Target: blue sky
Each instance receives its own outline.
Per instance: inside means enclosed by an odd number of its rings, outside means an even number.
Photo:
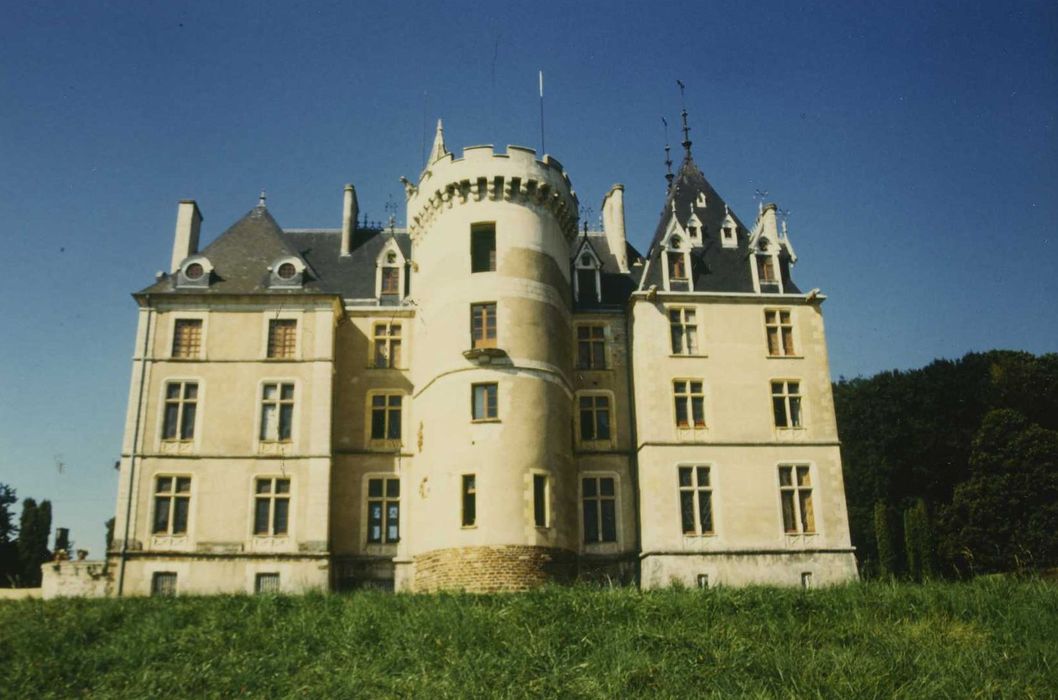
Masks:
[[[679,79],[686,83],[695,157],[712,184],[743,219],[753,220],[756,188],[788,210],[799,285],[823,289],[833,375],[856,376],[997,347],[1043,352],[1058,350],[1053,264],[1058,203],[1058,8],[1052,3],[781,3],[451,2],[441,3],[256,2],[250,3],[7,3],[0,31],[0,236],[7,259],[0,300],[9,329],[0,343],[0,479],[26,496],[53,500],[56,526],[69,526],[77,544],[102,554],[103,523],[114,511],[116,471],[128,390],[135,318],[130,292],[146,286],[168,262],[178,199],[197,198],[205,217],[204,244],[252,207],[264,187],[272,213],[284,227],[339,227],[342,186],[353,181],[369,218],[385,219],[387,201],[402,202],[398,176],[416,177],[422,165],[424,126],[444,117],[449,148],[485,143],[540,146],[536,71],[545,71],[547,150],[564,163],[593,220],[611,183],[624,183],[629,238],[644,249],[664,201],[663,115],[678,143]]]

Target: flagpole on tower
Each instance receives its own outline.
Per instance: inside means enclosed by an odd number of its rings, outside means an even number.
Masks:
[[[544,120],[544,107],[543,74],[541,69],[538,74],[539,80],[540,121],[541,145],[540,157],[542,158],[546,151],[545,143]]]

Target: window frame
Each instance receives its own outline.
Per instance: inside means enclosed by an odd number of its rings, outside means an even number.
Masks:
[[[677,508],[680,514],[682,536],[689,538],[712,537],[717,536],[717,521],[716,500],[713,496],[716,489],[715,468],[712,463],[688,463],[677,463],[677,493],[678,497]],[[708,496],[709,529],[704,528],[702,522],[702,509],[701,505],[703,492]],[[691,494],[691,510],[692,528],[688,529],[684,509],[684,494]],[[681,480],[685,470],[689,472],[691,479],[689,484],[685,485]],[[707,484],[701,485],[701,470],[705,469]]]
[[[405,369],[405,340],[403,322],[392,319],[372,322],[372,332],[371,359],[369,365],[369,369]],[[384,343],[385,351],[381,356],[379,352],[379,342]],[[394,360],[394,347],[397,347],[396,360]],[[384,359],[383,364],[379,363],[380,358]]]
[[[699,377],[676,377],[671,380],[672,396],[673,424],[678,432],[682,433],[708,430],[709,424],[707,419],[706,402],[707,391],[704,379]],[[678,404],[683,397],[686,414],[688,420],[686,425],[680,425]],[[701,396],[701,423],[696,422],[694,414],[694,398]],[[686,384],[686,390],[682,392],[678,391],[677,384]],[[694,383],[700,385],[700,394],[693,392]]]
[[[472,222],[470,228],[470,274],[476,274],[486,272],[496,272],[498,254],[497,249],[496,221]],[[479,248],[479,239],[482,235],[491,233],[491,246],[486,246],[484,250]],[[484,268],[479,269],[479,255],[487,255]]]
[[[265,314],[265,324],[263,356],[267,361],[278,362],[296,360],[300,359],[300,348],[302,332],[301,318],[285,313]],[[287,326],[285,324],[293,324],[293,341],[289,356],[276,354],[273,336],[273,329]]]
[[[257,402],[255,440],[259,446],[290,445],[296,442],[298,431],[298,405],[299,383],[296,379],[284,378],[263,378],[259,381],[257,393]],[[274,435],[263,436],[265,425],[265,405],[276,405],[275,431]],[[281,425],[284,406],[289,406],[289,433],[288,437],[282,437]],[[276,386],[276,399],[269,399],[265,396],[269,386]],[[291,398],[283,398],[283,389],[287,386],[291,387]]]
[[[251,520],[250,524],[251,536],[256,539],[275,539],[292,537],[294,520],[292,508],[294,497],[294,480],[289,474],[266,474],[254,475],[251,480]],[[276,505],[278,501],[285,501],[285,530],[279,533],[276,528]],[[259,531],[257,520],[259,501],[266,501],[268,505],[265,532]],[[269,483],[269,491],[265,492],[260,490],[259,484],[266,481]],[[286,491],[282,492],[277,489],[280,482],[286,482]]]
[[[820,520],[816,503],[815,492],[817,482],[814,465],[806,462],[784,462],[777,465],[777,475],[779,515],[780,528],[784,536],[791,537],[820,535]],[[786,499],[787,493],[790,497],[790,514],[793,519],[794,529],[788,529]],[[808,518],[811,522],[806,522],[804,505],[805,501],[802,497],[802,492],[807,492]],[[790,471],[791,479],[790,484],[783,484],[783,469]],[[808,485],[802,485],[799,478],[802,473],[808,476]]]
[[[159,441],[160,445],[177,446],[189,446],[196,445],[199,438],[198,421],[201,413],[200,409],[203,402],[203,391],[202,382],[197,378],[172,377],[164,380],[161,387],[160,410],[158,430]],[[175,403],[177,407],[177,414],[174,434],[171,437],[167,436],[169,425],[169,406]],[[190,428],[191,432],[190,436],[184,437],[187,419],[187,409],[189,405],[193,408]],[[179,385],[179,396],[172,400],[168,395],[170,386]],[[188,399],[185,395],[189,386],[194,386],[195,396]]]
[[[784,431],[804,430],[806,426],[805,405],[803,386],[803,381],[797,378],[773,378],[769,382],[773,422],[774,429]],[[780,425],[777,400],[781,400],[783,409],[783,420],[784,424]],[[795,385],[796,391],[791,391],[791,385]],[[780,392],[776,393],[776,386],[781,387]]]
[[[462,529],[469,529],[477,527],[477,500],[478,486],[476,473],[462,473],[460,480],[460,520]]]
[[[365,399],[365,440],[368,445],[377,448],[391,448],[403,446],[403,429],[406,424],[405,415],[406,392],[398,389],[376,389],[367,391]],[[394,407],[391,402],[395,398],[399,399],[396,408],[398,427],[396,438],[389,436]],[[375,437],[375,411],[380,408],[383,410],[382,437]],[[375,406],[375,398],[383,398],[383,406]]]
[[[471,423],[497,422],[501,421],[498,415],[498,382],[475,382],[471,384],[470,402],[471,400]],[[484,393],[483,404],[484,410],[481,416],[477,416],[477,393],[480,388]],[[492,391],[491,402],[489,394],[490,387]],[[490,416],[490,405],[492,412]]]
[[[665,307],[666,315],[666,320],[669,326],[670,356],[675,357],[703,357],[700,328],[701,308],[697,306],[679,305]],[[678,352],[674,342],[676,338],[674,331],[678,328],[685,351]],[[686,318],[688,311],[694,315],[693,323],[688,323]],[[687,343],[688,339],[693,339],[694,349],[689,348],[692,343]],[[677,313],[680,317],[674,322],[673,313]]]
[[[585,549],[595,551],[614,549],[619,549],[622,543],[621,492],[620,475],[616,472],[583,472],[578,475],[578,491],[580,535],[581,546]],[[588,532],[586,507],[589,499],[596,504],[596,523],[598,538],[592,541],[587,540]],[[613,540],[603,539],[605,532],[604,501],[612,501],[614,536]],[[613,495],[603,495],[602,490],[602,480],[612,480]],[[590,496],[586,494],[585,483],[588,479],[595,481],[595,494]]]
[[[550,473],[546,471],[533,469],[530,473],[530,493],[534,524],[536,530],[547,530],[552,528],[553,524],[551,501],[552,497],[552,479]]]
[[[200,361],[205,359],[206,339],[206,322],[204,314],[195,314],[191,315],[182,313],[178,315],[174,315],[171,327],[169,349],[169,359],[182,362],[191,361]],[[197,350],[194,354],[184,355],[177,353],[178,329],[183,324],[198,324],[198,339]]]
[[[178,594],[178,572],[172,571],[151,571],[150,593],[150,597],[176,597]],[[169,583],[167,585],[161,585],[163,580]]]
[[[188,537],[192,529],[193,512],[192,505],[194,498],[195,480],[191,474],[162,472],[152,475],[150,518],[149,528],[152,537]],[[166,501],[165,518],[166,522],[164,528],[159,529],[159,501]],[[177,529],[177,519],[178,503],[184,500],[183,529]],[[163,490],[161,482],[164,478],[170,481],[169,487]],[[187,490],[180,490],[180,480],[187,480]]]
[[[579,321],[574,324],[574,366],[577,371],[603,371],[612,369],[609,353],[610,349],[610,325],[602,321]],[[587,343],[588,351],[588,364],[583,363],[581,349],[583,343]],[[596,366],[596,352],[597,348],[601,354],[601,366]],[[581,330],[585,330],[589,333],[587,338],[581,338]],[[597,330],[601,334],[597,337],[592,334]]]
[[[260,572],[254,572],[254,595],[277,595],[282,592],[281,585],[281,577],[280,572],[272,571],[262,571]],[[266,586],[262,585],[265,581],[274,582],[274,589],[269,585],[266,591]]]
[[[364,475],[362,479],[362,501],[363,507],[361,540],[365,548],[393,550],[401,540],[401,530],[404,515],[401,502],[403,489],[400,475],[390,472],[373,472]],[[381,504],[379,540],[373,539],[371,533],[372,524],[371,507],[373,503]],[[397,509],[396,518],[396,538],[390,538],[389,533],[391,523],[390,506],[395,504]],[[381,482],[381,496],[371,496],[371,484],[375,481]],[[396,496],[391,495],[389,488],[391,483],[396,483]]]
[[[616,444],[615,396],[612,391],[604,390],[581,390],[574,393],[574,406],[576,445],[586,449],[597,449],[611,447]],[[592,416],[592,437],[584,438],[584,421],[582,399],[592,399],[592,406],[588,409]],[[606,404],[603,409],[607,415],[607,421],[608,437],[599,437],[599,425],[598,418],[600,411],[596,399],[605,399]]]
[[[498,348],[498,306],[496,301],[486,301],[484,302],[473,302],[470,306],[470,331],[471,349]],[[482,337],[478,338],[475,334],[475,321],[480,315],[481,321]],[[489,324],[490,318],[489,312],[491,309],[491,322],[492,338],[488,336],[490,328]]]
[[[797,352],[798,343],[796,341],[794,330],[793,311],[792,307],[766,307],[764,311],[765,345],[768,358],[795,357],[803,356]],[[772,330],[775,331],[777,353],[772,351]]]

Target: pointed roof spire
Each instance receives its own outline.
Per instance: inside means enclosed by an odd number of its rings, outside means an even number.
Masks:
[[[665,178],[667,181],[667,191],[671,189],[674,177],[672,170],[672,164],[668,134],[668,124],[666,119],[662,116],[662,121],[664,126],[665,136],[665,144],[664,148],[665,152],[665,163],[667,167],[667,171]]]
[[[442,120],[438,118],[434,142],[427,160],[427,166],[431,165],[449,153],[445,145]]]
[[[681,100],[681,107],[682,129],[684,136],[682,144],[685,150],[686,158],[690,160],[691,154],[691,147],[692,143],[689,137],[690,128],[687,121],[687,113],[684,96],[685,85],[682,81],[677,79],[677,84],[680,90]]]
[[[262,189],[259,196],[259,200],[256,207],[262,208],[266,208],[266,200],[267,198],[265,190]]]

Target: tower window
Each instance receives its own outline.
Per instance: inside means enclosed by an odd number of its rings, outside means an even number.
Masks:
[[[491,223],[481,223],[471,225],[471,273],[496,271],[496,247],[495,224]]]
[[[464,474],[462,477],[462,514],[461,521],[463,527],[473,527],[476,523],[476,476],[473,474]]]
[[[482,383],[472,385],[472,420],[495,420],[498,416],[498,383]]]
[[[544,474],[533,474],[533,481],[534,522],[536,527],[544,528],[548,527],[548,476]]]
[[[489,348],[496,347],[496,303],[491,303],[472,304],[471,312],[472,348]]]

